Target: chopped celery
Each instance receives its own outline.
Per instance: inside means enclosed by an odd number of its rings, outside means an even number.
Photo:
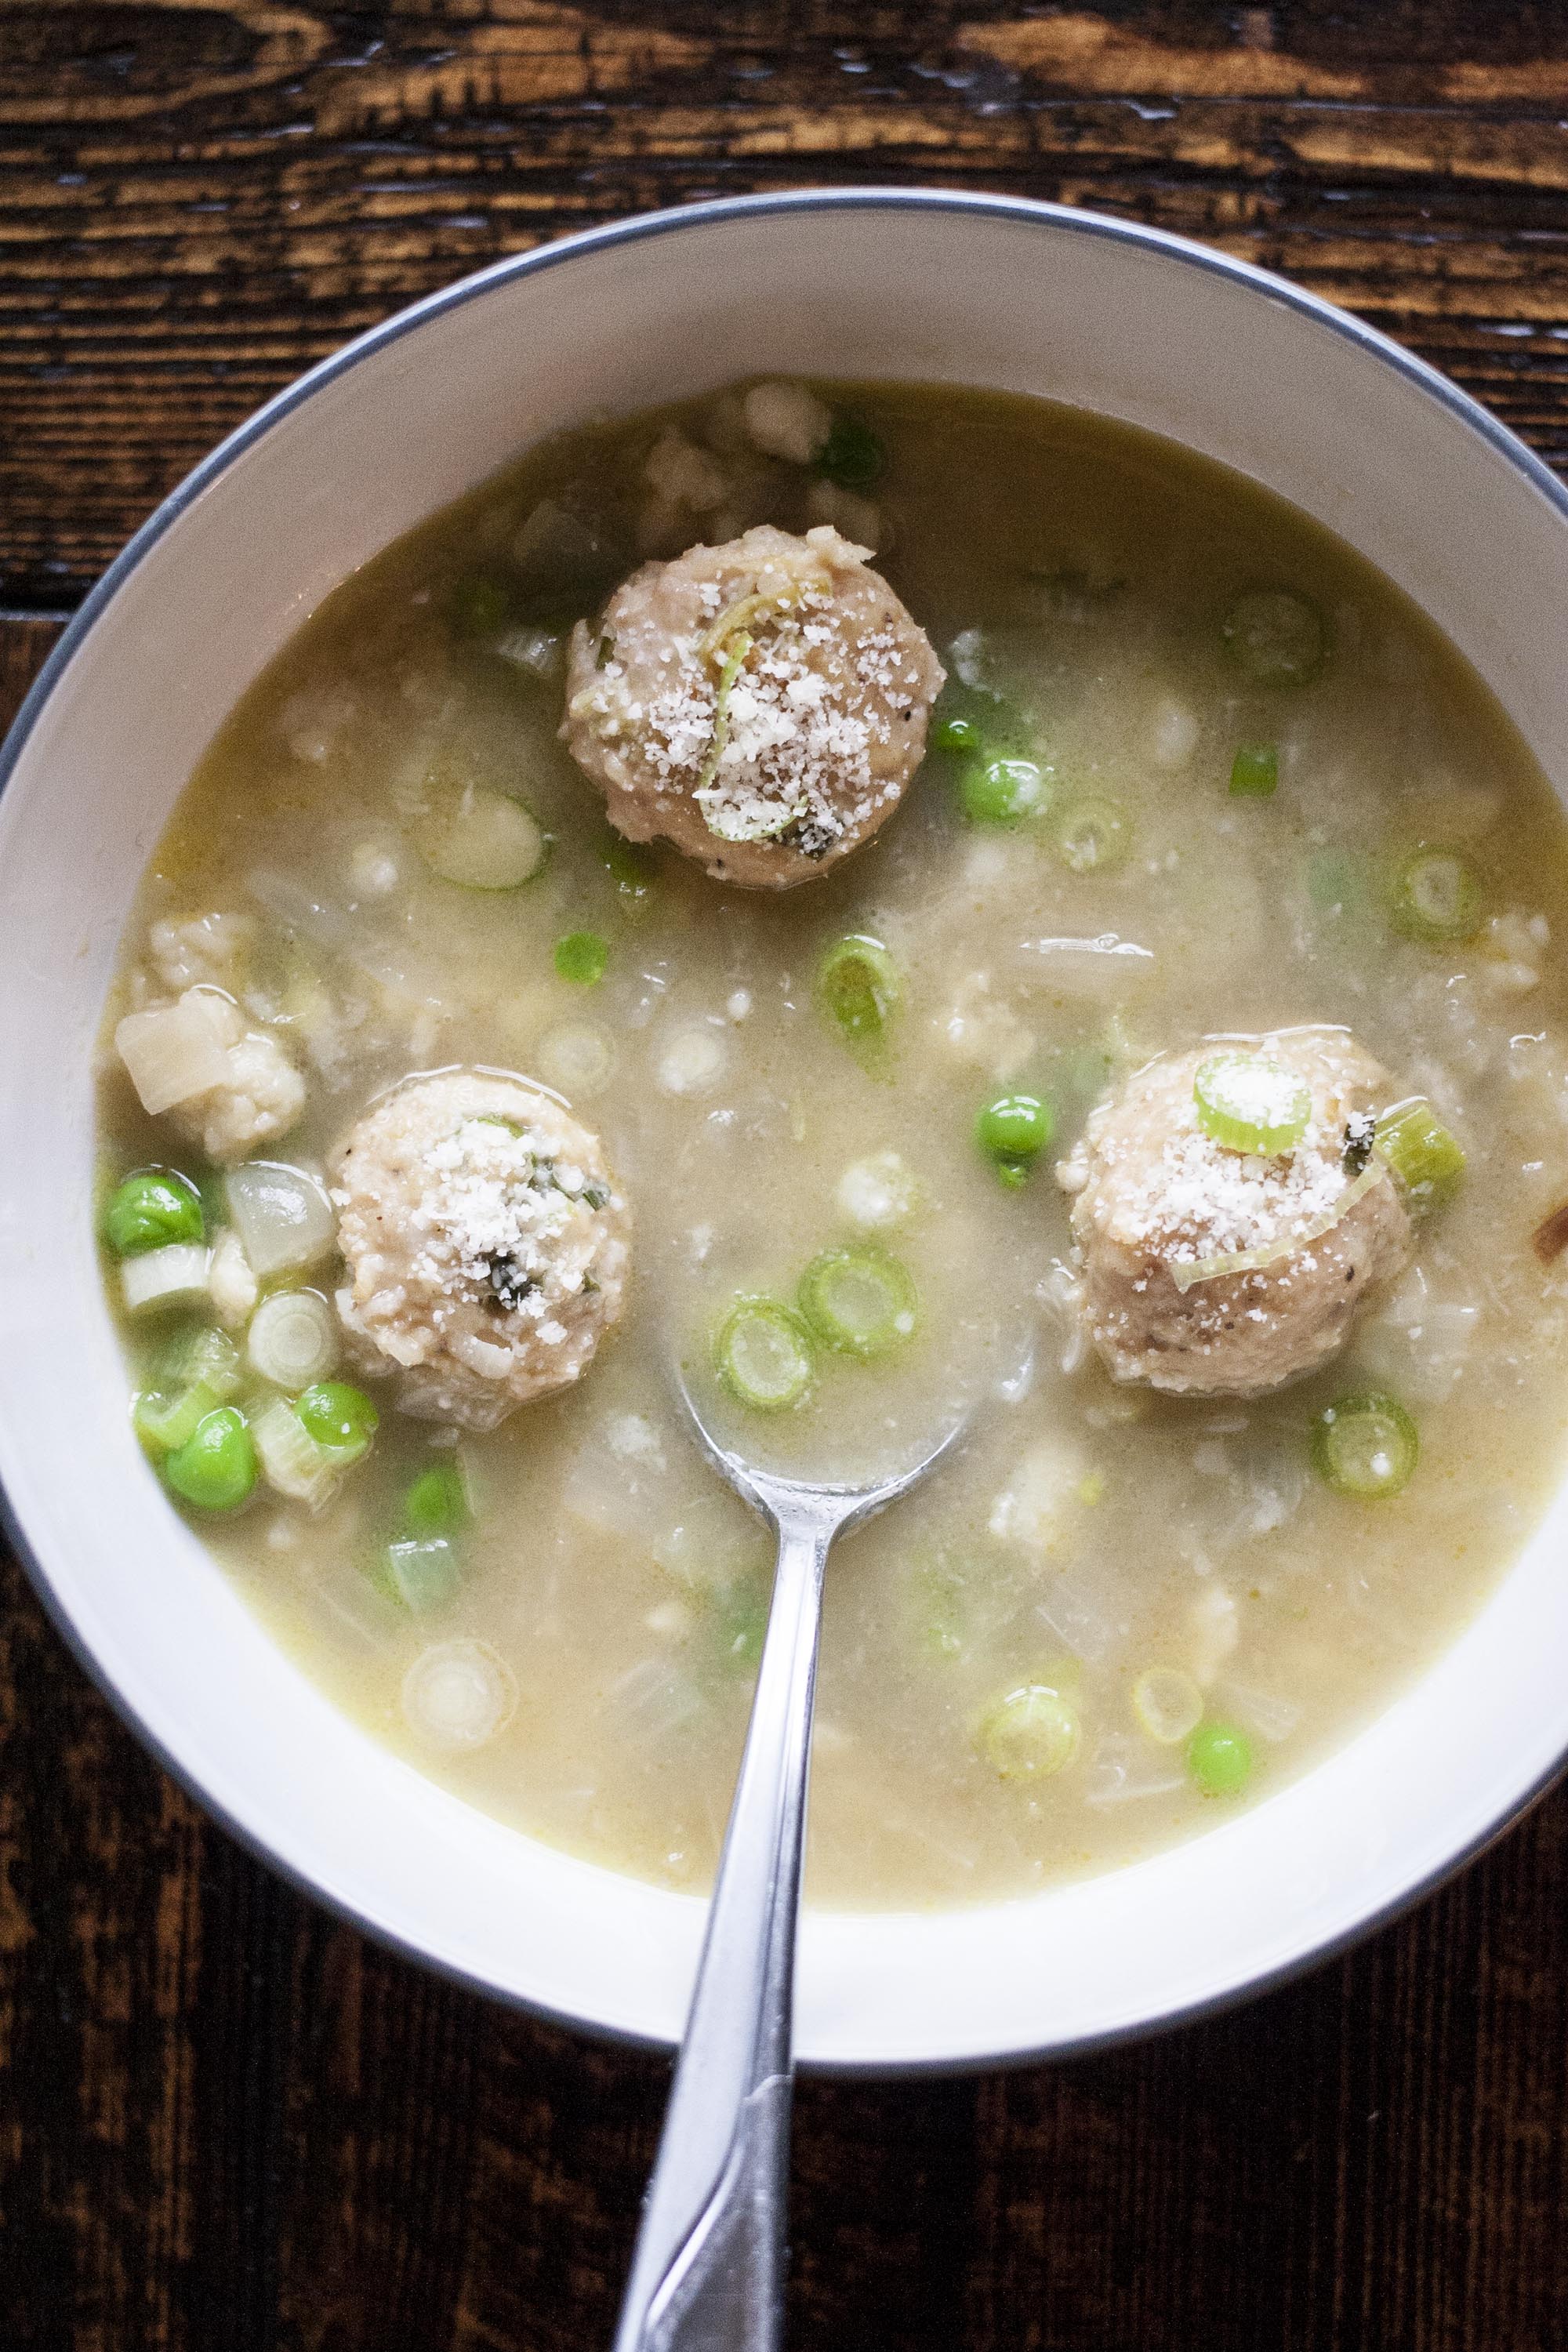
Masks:
[[[614,885],[622,911],[631,916],[644,911],[658,878],[658,866],[649,849],[632,842],[607,826],[601,837],[600,857]]]
[[[222,1402],[215,1391],[202,1382],[198,1382],[174,1391],[148,1391],[136,1395],[132,1417],[136,1433],[149,1451],[158,1455],[183,1448],[200,1423]]]
[[[221,1402],[232,1398],[242,1385],[243,1372],[238,1349],[225,1332],[210,1325],[181,1335],[161,1356],[158,1368],[160,1387],[179,1388],[202,1384],[211,1390]]]
[[[1444,1203],[1455,1192],[1466,1167],[1466,1153],[1457,1139],[1437,1118],[1426,1098],[1418,1096],[1391,1108],[1378,1118],[1374,1131],[1374,1149],[1388,1166],[1411,1209],[1419,1213]]]
[[[799,1317],[784,1305],[767,1298],[754,1297],[740,1300],[721,1326],[714,1344],[715,1370],[731,1394],[754,1411],[772,1412],[785,1410],[802,1402],[815,1376],[815,1357],[810,1332]]]
[[[1279,752],[1277,743],[1241,745],[1234,754],[1228,788],[1233,797],[1270,797],[1276,793],[1279,781]]]
[[[443,1535],[431,1534],[392,1540],[383,1548],[380,1580],[389,1596],[417,1615],[445,1604],[458,1591],[459,1579],[457,1554],[450,1538]]]
[[[879,1245],[867,1244],[822,1253],[807,1268],[799,1285],[799,1311],[811,1332],[831,1349],[868,1360],[908,1340],[916,1328],[918,1299],[913,1282],[900,1261]]]
[[[253,1426],[255,1448],[265,1478],[277,1492],[318,1509],[330,1500],[355,1456],[321,1444],[301,1423],[296,1402],[279,1397],[258,1415]]]
[[[1197,1068],[1194,1087],[1198,1122],[1205,1132],[1226,1148],[1245,1153],[1275,1156],[1289,1152],[1302,1139],[1311,1119],[1311,1090],[1297,1074],[1260,1054],[1232,1050],[1210,1055]]]
[[[1301,594],[1280,589],[1256,589],[1237,597],[1226,612],[1221,624],[1221,641],[1231,661],[1254,683],[1266,688],[1292,688],[1303,687],[1316,677],[1327,658],[1331,642],[1327,622],[1317,606]]]
[[[1319,1415],[1312,1431],[1312,1461],[1321,1478],[1338,1493],[1354,1499],[1384,1499],[1399,1494],[1409,1482],[1420,1459],[1419,1435],[1414,1419],[1397,1401],[1384,1394],[1365,1393],[1342,1398]]]
[[[556,941],[553,952],[553,967],[560,977],[575,984],[588,986],[596,984],[603,977],[609,962],[610,943],[599,933],[589,931],[577,931],[564,935]]]

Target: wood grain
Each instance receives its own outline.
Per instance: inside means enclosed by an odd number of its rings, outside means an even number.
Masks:
[[[435,285],[567,229],[705,194],[870,179],[1005,189],[1138,216],[1284,270],[1397,332],[1488,400],[1556,463],[1568,457],[1568,18],[1561,8],[1406,5],[1345,13],[1321,4],[1228,9],[1169,0],[1094,13],[927,0],[852,8],[842,0],[743,0],[730,10],[608,0],[588,9],[523,0],[344,8],[258,0],[0,0],[0,601],[44,608],[72,604],[158,497],[261,399],[357,331]]]
[[[335,7],[258,0],[0,0],[0,706],[13,708],[68,609],[164,489],[262,397],[360,328],[467,268],[585,223],[716,192],[871,179],[1005,189],[1093,205],[1210,239],[1351,303],[1461,377],[1556,462],[1568,462],[1568,15],[1551,6],[1214,7],[1199,0],[1121,0],[1100,12],[931,1],[740,0],[727,12],[634,1],[466,0]],[[667,2079],[658,2061],[586,2045],[419,1973],[318,1912],[216,1832],[142,1753],[73,1665],[13,1562],[0,1565],[0,2341],[16,2352],[573,2352],[606,2342]],[[1557,1796],[1415,1916],[1297,1985],[1163,2041],[1068,2065],[918,2086],[806,2083],[799,2099],[790,2342],[805,2352],[1555,2352],[1567,2339],[1568,1799]]]

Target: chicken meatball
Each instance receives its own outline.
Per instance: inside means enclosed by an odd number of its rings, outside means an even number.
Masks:
[[[359,1122],[337,1153],[331,1171],[348,1282],[335,1301],[351,1351],[363,1372],[398,1375],[398,1407],[415,1416],[489,1430],[522,1403],[575,1381],[622,1311],[629,1265],[629,1212],[595,1138],[545,1090],[500,1074],[455,1072],[411,1081],[379,1100]]]
[[[615,593],[597,627],[580,623],[572,638],[563,734],[579,765],[604,792],[612,824],[634,842],[664,835],[724,883],[782,889],[817,875],[870,836],[894,809],[923,754],[929,709],[945,677],[924,635],[858,546],[825,524],[799,538],[763,525],[721,547],[695,546],[672,562],[645,564]]]
[[[1201,1123],[1195,1081],[1213,1047],[1150,1063],[1091,1116],[1085,1136],[1058,1175],[1074,1197],[1072,1226],[1082,1262],[1082,1308],[1093,1343],[1114,1378],[1179,1393],[1248,1396],[1268,1391],[1321,1366],[1342,1345],[1366,1293],[1404,1269],[1411,1251],[1411,1219],[1390,1173],[1372,1151],[1373,1115],[1390,1092],[1384,1070],[1343,1031],[1279,1033],[1247,1052],[1255,1081],[1311,1108],[1300,1139],[1268,1156],[1226,1146]],[[1242,1260],[1205,1276],[1194,1272],[1212,1261]]]

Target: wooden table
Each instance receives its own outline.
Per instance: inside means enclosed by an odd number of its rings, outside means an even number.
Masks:
[[[924,181],[1049,196],[1158,223],[1277,268],[1368,316],[1456,374],[1552,459],[1568,463],[1568,17],[1545,5],[1218,7],[1204,0],[1120,0],[1104,14],[945,0],[737,0],[729,11],[628,0],[405,0],[395,7],[303,0],[8,0],[0,9],[0,676],[12,703],[65,615],[154,500],[265,394],[404,301],[494,257],[585,224],[713,193],[826,183]],[[437,1982],[333,1923],[237,1851],[148,1761],[75,1669],[8,1562],[0,1601],[0,2342],[11,2352],[589,2352],[606,2342],[667,2079],[659,2062],[592,2047]],[[1138,2050],[1005,2075],[895,2087],[805,2084],[798,2105],[792,2344],[816,2352],[1544,2352],[1567,2341],[1568,1799],[1558,1795],[1415,1916],[1290,1990]]]

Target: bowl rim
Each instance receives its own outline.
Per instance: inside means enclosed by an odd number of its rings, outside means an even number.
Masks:
[[[1334,333],[1432,399],[1501,457],[1568,525],[1568,488],[1509,426],[1444,373],[1390,337],[1321,296],[1254,264],[1166,230],[1040,199],[958,190],[869,184],[716,197],[580,230],[494,262],[398,310],[290,381],[228,433],[153,510],[85,596],[40,668],[0,747],[0,793],[9,782],[46,707],[102,612],[190,506],[263,437],[331,383],[411,332],[514,279],[593,257],[598,252],[740,218],[794,214],[877,212],[945,213],[1007,220],[1121,244],[1227,280]],[[65,1647],[124,1725],[200,1810],[243,1849],[309,1898],[384,1947],[483,1996],[598,2042],[665,2053],[664,2039],[591,2018],[507,1988],[441,1957],[317,1881],[216,1800],[121,1690],[89,1647],[31,1541],[8,1493],[0,1485],[0,1525]],[[993,2053],[905,2060],[806,2060],[804,2072],[858,2078],[973,2074],[1076,2056],[1150,2038],[1229,2010],[1294,1981],[1390,1924],[1458,1874],[1511,1828],[1568,1772],[1568,1746],[1479,1830],[1428,1872],[1334,1934],[1315,1941],[1273,1968],[1183,2005],[1066,2042],[1050,2041]]]

